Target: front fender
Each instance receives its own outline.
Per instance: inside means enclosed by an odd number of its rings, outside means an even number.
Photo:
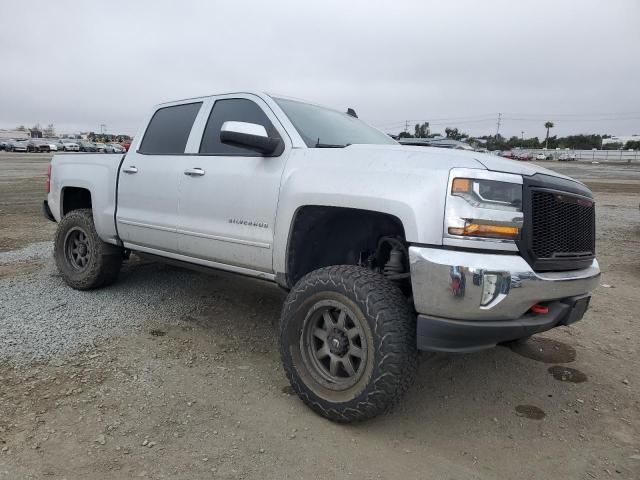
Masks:
[[[411,243],[420,243],[438,245],[442,244],[443,215],[448,177],[448,169],[434,170],[428,180],[414,173],[398,171],[391,168],[365,172],[357,168],[332,165],[328,162],[320,168],[313,168],[308,164],[301,168],[291,168],[283,175],[278,206],[274,243],[274,272],[286,272],[286,254],[292,223],[298,210],[305,206],[327,206],[367,210],[391,215],[398,218],[402,223],[407,241]]]

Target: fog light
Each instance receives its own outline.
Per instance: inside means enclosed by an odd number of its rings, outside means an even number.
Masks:
[[[496,274],[484,274],[483,277],[482,291],[481,302],[481,306],[485,306],[491,303],[496,297],[499,292],[498,283],[500,277]]]
[[[480,304],[480,308],[485,309],[489,309],[493,308],[499,303],[507,297],[511,287],[511,275],[507,272],[482,272],[482,280]]]

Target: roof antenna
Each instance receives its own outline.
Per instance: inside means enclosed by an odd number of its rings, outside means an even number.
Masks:
[[[354,109],[352,108],[348,108],[346,113],[351,116],[357,118],[359,118],[358,117]]]

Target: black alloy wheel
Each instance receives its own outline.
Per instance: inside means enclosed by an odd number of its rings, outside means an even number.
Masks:
[[[322,300],[315,304],[307,315],[300,340],[303,361],[316,380],[328,388],[336,390],[343,390],[355,384],[362,376],[367,361],[368,347],[367,342],[361,321],[347,306],[338,301],[332,300]]]
[[[91,247],[86,233],[81,227],[74,227],[67,232],[64,243],[65,259],[70,266],[74,269],[80,271],[85,270],[91,257]]]

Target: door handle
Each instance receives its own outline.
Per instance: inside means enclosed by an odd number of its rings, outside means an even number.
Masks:
[[[130,166],[122,169],[123,172],[129,174],[134,174],[138,172],[138,169],[134,166]]]
[[[188,169],[184,171],[184,174],[188,176],[201,176],[205,175],[205,171],[201,168],[197,167],[189,169]]]

